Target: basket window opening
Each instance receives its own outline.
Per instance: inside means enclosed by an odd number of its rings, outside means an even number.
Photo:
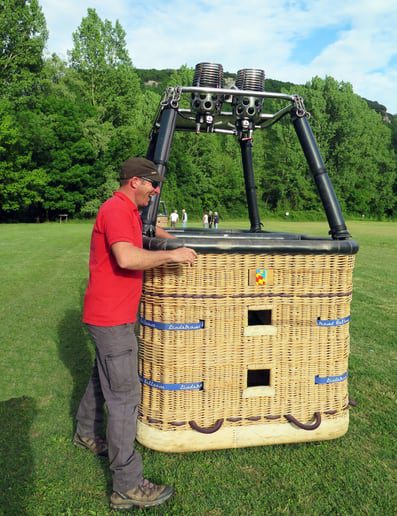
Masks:
[[[261,310],[248,310],[248,326],[269,325],[271,325],[272,317],[272,310],[270,309],[265,309]]]
[[[247,369],[247,388],[252,387],[259,387],[270,386],[271,373],[270,369]]]

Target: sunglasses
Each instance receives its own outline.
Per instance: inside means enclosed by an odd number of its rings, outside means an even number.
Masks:
[[[150,182],[154,189],[158,188],[159,187],[161,183],[159,181],[153,180],[149,178],[145,177],[141,177],[141,179],[146,180],[144,181]]]

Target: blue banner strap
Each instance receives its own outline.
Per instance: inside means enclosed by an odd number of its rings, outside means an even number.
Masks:
[[[315,384],[327,384],[341,382],[347,379],[348,377],[348,372],[345,372],[345,373],[341,375],[333,376],[321,377],[318,375],[315,376]]]
[[[204,328],[204,320],[200,320],[199,322],[195,323],[165,323],[154,321],[148,320],[142,317],[139,317],[139,320],[142,325],[161,330],[199,330]]]
[[[149,379],[139,376],[141,383],[150,387],[156,388],[161,390],[180,391],[203,390],[203,382],[182,383],[172,384],[166,384]]]
[[[319,317],[317,320],[317,326],[326,327],[336,326],[340,326],[346,324],[350,321],[351,317],[350,315],[339,319],[329,320],[321,320]]]

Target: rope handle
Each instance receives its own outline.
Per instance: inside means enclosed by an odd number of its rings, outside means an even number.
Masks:
[[[191,428],[201,433],[208,434],[214,433],[220,429],[223,424],[224,420],[225,419],[221,418],[216,421],[212,426],[208,427],[201,427],[194,421],[189,421],[189,424]]]
[[[315,421],[311,424],[306,424],[299,421],[294,417],[291,415],[286,415],[284,416],[289,422],[294,424],[300,428],[306,430],[314,430],[318,428],[320,426],[321,422],[321,416],[320,412],[315,412],[314,415]]]

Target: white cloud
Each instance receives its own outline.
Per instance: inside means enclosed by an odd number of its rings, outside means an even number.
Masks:
[[[220,62],[227,71],[235,72],[242,67],[263,68],[268,77],[302,84],[315,76],[331,75],[338,80],[351,82],[356,93],[386,105],[389,111],[397,114],[397,100],[395,96],[396,70],[387,68],[387,64],[397,51],[397,32],[394,27],[397,16],[397,3],[393,0],[284,0],[247,0],[243,2],[235,0],[201,0],[190,2],[175,0],[144,2],[140,0],[103,0],[92,2],[85,0],[42,0],[41,4],[50,30],[49,50],[64,55],[72,45],[71,33],[78,27],[89,6],[95,8],[99,16],[114,21],[118,19],[126,32],[129,51],[135,66],[142,68],[177,68],[184,64],[191,66],[203,61]],[[295,53],[296,42],[309,38],[314,31],[342,28],[336,41],[318,52],[310,63],[300,64]],[[314,51],[317,44],[313,41]]]

